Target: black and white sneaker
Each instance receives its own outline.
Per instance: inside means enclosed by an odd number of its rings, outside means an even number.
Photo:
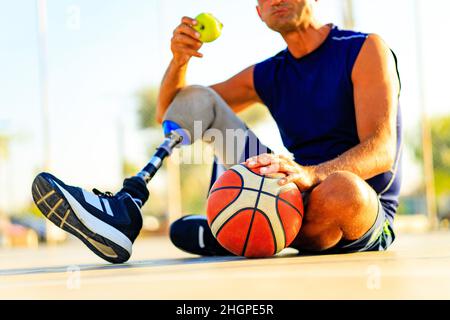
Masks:
[[[232,256],[234,255],[222,247],[213,235],[211,231],[205,216],[197,215],[189,215],[191,216],[186,216],[172,223],[170,227],[170,239],[175,246],[181,250],[193,254],[203,256]]]
[[[123,263],[130,258],[132,251],[132,245],[142,227],[142,217],[140,207],[143,203],[141,199],[134,198],[124,189],[114,195],[110,193],[102,193],[94,189],[95,194],[77,187],[67,185],[49,173],[41,173],[35,179],[32,186],[32,193],[34,201],[41,212],[58,227],[72,234],[78,238],[96,254],[105,260],[112,263]]]

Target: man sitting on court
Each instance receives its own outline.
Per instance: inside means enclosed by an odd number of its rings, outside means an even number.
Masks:
[[[158,121],[173,121],[193,134],[193,121],[201,120],[204,128],[249,130],[230,110],[237,113],[257,102],[265,104],[279,127],[284,144],[294,155],[294,160],[272,154],[245,154],[235,163],[225,163],[226,155],[220,155],[221,149],[215,148],[219,159],[227,168],[243,159],[251,167],[265,167],[266,173],[284,172],[288,176],[281,183],[294,182],[305,195],[306,211],[302,228],[297,238],[291,246],[302,251],[324,253],[340,253],[387,249],[394,240],[393,221],[398,205],[398,198],[401,181],[400,172],[401,122],[399,106],[400,83],[395,56],[378,35],[341,30],[333,25],[320,23],[314,18],[314,0],[258,0],[257,12],[270,29],[279,33],[287,43],[287,48],[269,59],[250,67],[228,80],[208,88],[196,86],[185,87],[185,74],[190,57],[203,57],[198,51],[201,45],[192,27],[196,22],[186,16],[176,29],[172,41],[173,59],[162,82],[158,107]],[[215,255],[228,254],[213,237],[204,216],[189,216],[176,221],[171,228],[171,240],[182,250],[202,255]],[[203,241],[199,241],[199,229],[202,230]],[[255,137],[249,131],[248,137]]]
[[[263,167],[266,174],[283,173],[287,176],[280,183],[295,183],[304,195],[305,211],[302,228],[291,247],[310,253],[342,253],[386,250],[394,240],[393,222],[397,210],[401,179],[400,173],[401,143],[401,118],[399,106],[400,85],[396,57],[379,36],[340,29],[332,24],[320,24],[314,16],[315,0],[258,0],[257,11],[262,21],[285,40],[287,48],[269,59],[247,68],[227,81],[207,87],[185,85],[185,79],[188,63],[192,57],[203,57],[198,51],[202,45],[193,27],[196,21],[185,16],[174,32],[171,44],[173,57],[161,84],[156,117],[167,133],[176,129],[186,133],[185,144],[200,138],[215,145],[207,131],[213,129],[226,137],[226,130],[241,131],[238,152],[229,162],[226,146],[214,145],[217,161],[212,179],[216,179],[220,172],[236,164],[244,162],[251,167]],[[132,244],[143,227],[139,209],[149,196],[144,184],[137,183],[135,188],[125,188],[115,195],[98,193],[93,194],[79,188],[68,186],[51,174],[40,175],[41,189],[34,190],[38,206],[60,227],[76,235],[96,254],[111,262],[125,262],[131,254]],[[198,255],[229,255],[216,240],[209,229],[205,216],[187,216],[173,223],[170,232],[172,242],[180,249]],[[294,159],[272,154],[268,150],[235,114],[256,103],[266,104],[278,126],[285,146],[294,155]],[[203,130],[198,138],[194,135],[198,122]]]

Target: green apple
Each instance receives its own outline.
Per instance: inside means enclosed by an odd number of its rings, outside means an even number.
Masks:
[[[194,29],[199,32],[201,36],[199,40],[202,42],[212,42],[216,40],[221,34],[222,29],[224,25],[219,21],[210,13],[201,13],[194,19],[197,21],[197,25],[194,26]]]

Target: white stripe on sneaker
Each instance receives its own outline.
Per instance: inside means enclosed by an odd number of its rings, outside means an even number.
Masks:
[[[206,216],[199,215],[195,215],[193,216],[188,216],[183,218],[183,221],[187,221],[192,220],[202,219],[206,220],[207,219]]]
[[[91,214],[66,190],[53,180],[53,181],[58,187],[61,191],[69,203],[73,210],[75,214],[87,228],[105,238],[115,243],[120,246],[124,249],[128,251],[131,256],[132,250],[132,242],[122,233],[118,230],[106,223],[100,220]]]
[[[108,215],[113,216],[114,216],[112,211],[108,200],[103,198],[104,199],[102,199],[105,206],[106,211]]]
[[[86,202],[95,207],[99,210],[102,211],[102,206],[100,202],[100,198],[97,196],[83,189],[82,188],[83,195]]]
[[[198,236],[199,240],[199,245],[201,249],[205,248],[204,237],[204,229],[201,225],[199,228],[199,232]]]

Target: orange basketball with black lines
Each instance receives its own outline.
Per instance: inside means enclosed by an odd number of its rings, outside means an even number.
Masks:
[[[210,191],[207,204],[207,215],[208,223],[213,234],[222,246],[235,255],[253,258],[273,256],[291,244],[300,231],[304,211],[301,192],[294,183],[283,186],[278,185],[279,179],[267,177],[259,174],[259,170],[251,170],[241,163],[226,171],[215,183]]]

